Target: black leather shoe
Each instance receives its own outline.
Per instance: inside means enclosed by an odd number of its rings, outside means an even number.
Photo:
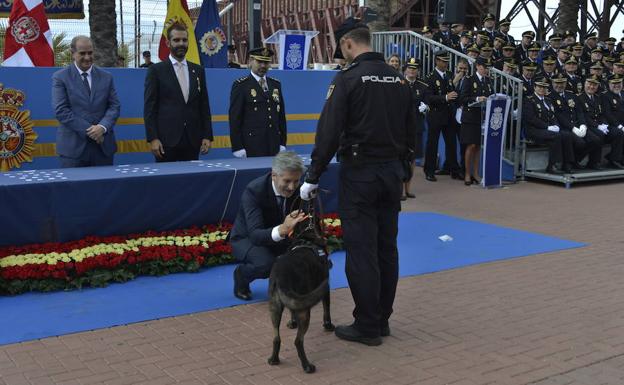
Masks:
[[[437,177],[436,179],[435,175],[431,174],[426,174],[425,179],[426,177],[426,180],[431,182],[435,182],[437,181]]]
[[[560,175],[563,174],[563,171],[554,165],[550,165],[546,168],[545,172],[547,173]]]
[[[391,332],[390,333],[390,329],[388,325],[387,325],[380,327],[380,335],[381,337],[385,337],[390,336]]]
[[[617,161],[610,161],[609,164],[612,168],[619,169],[624,169],[624,165],[621,163]]]
[[[242,300],[247,301],[251,300],[251,293],[248,284],[243,284],[243,280],[238,266],[234,271],[233,275],[234,279],[234,296]]]
[[[378,346],[382,344],[381,337],[377,336],[366,336],[361,333],[352,325],[341,325],[336,327],[335,331],[335,335],[339,338],[345,340],[354,342],[358,342],[370,346]]]
[[[587,168],[591,170],[600,171],[605,169],[598,163],[591,163],[593,164],[588,164]]]

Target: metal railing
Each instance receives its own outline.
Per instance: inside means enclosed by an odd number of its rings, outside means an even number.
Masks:
[[[389,31],[387,32],[376,32],[372,34],[372,46],[375,51],[383,53],[386,58],[393,54],[398,55],[402,65],[412,57],[419,59],[421,64],[420,74],[422,79],[434,70],[435,64],[434,53],[440,50],[448,50],[450,57],[449,70],[453,72],[460,58],[464,58],[470,63],[470,67],[474,68],[474,59],[462,53],[430,39],[424,37],[412,31]],[[523,93],[523,84],[521,80],[514,76],[492,68],[490,74],[495,93],[501,93],[511,96],[512,102],[504,146],[504,159],[513,165],[514,175],[516,179],[521,176],[520,169],[523,164],[522,151],[524,146],[521,133],[522,122],[521,117]]]

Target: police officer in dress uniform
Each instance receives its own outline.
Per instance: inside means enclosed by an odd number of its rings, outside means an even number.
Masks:
[[[454,118],[452,111],[454,111],[453,106],[458,96],[453,83],[453,76],[451,72],[447,70],[450,59],[448,52],[441,50],[435,53],[435,67],[432,73],[425,80],[429,88],[428,101],[425,103],[430,106],[430,111],[428,115],[428,129],[424,168],[426,180],[433,182],[437,180],[435,173],[437,166],[438,145],[440,133],[444,135],[445,147],[446,163],[453,179],[461,179],[461,171],[457,162],[457,155],[456,133],[451,128],[450,120]]]
[[[608,84],[609,90],[602,95],[601,96],[604,115],[609,125],[609,130],[620,131],[620,132],[624,131],[624,102],[621,97],[622,85],[622,77],[619,75],[612,75],[609,77]],[[622,157],[620,157],[620,162],[611,160],[611,166],[622,169]]]
[[[545,171],[553,174],[572,173],[572,164],[575,160],[574,153],[572,133],[567,131],[561,130],[556,119],[552,102],[546,95],[551,84],[545,79],[541,78],[536,80],[534,84],[535,90],[533,94],[524,99],[522,120],[524,123],[525,130],[528,138],[533,140],[540,144],[548,145],[549,149],[549,156],[548,165]],[[562,164],[562,170],[556,165]]]
[[[450,24],[446,22],[442,22],[439,26],[440,27],[439,31],[434,34],[432,38],[433,40],[442,44],[448,47],[453,47],[453,43],[451,38],[451,34],[449,30],[449,28]]]
[[[250,74],[234,81],[231,91],[229,113],[230,135],[233,155],[240,158],[249,157],[272,156],[286,149],[287,131],[285,110],[281,87],[279,80],[266,76],[274,52],[267,48],[260,47],[250,51]]]
[[[567,79],[566,90],[567,90],[577,95],[583,91],[583,82],[581,78],[577,73],[578,63],[575,57],[571,56],[565,63],[565,75]]]
[[[601,139],[601,145],[607,143],[611,143],[611,151],[607,158],[611,166],[619,169],[622,165],[622,151],[624,143],[624,132],[616,127],[610,126],[609,125],[602,106],[601,95],[597,94],[598,87],[601,81],[595,74],[585,79],[584,87],[584,91],[579,97],[582,106],[588,129],[595,134]],[[601,166],[597,164],[588,168],[600,170]]]
[[[512,36],[508,34],[510,27],[511,21],[507,19],[503,19],[498,22],[499,27],[499,31],[503,36],[505,38],[506,42],[510,44],[515,45],[515,38]]]
[[[334,56],[343,57],[351,64],[337,74],[330,86],[317,128],[311,163],[301,189],[301,199],[308,200],[317,188],[320,176],[336,152],[340,163],[339,210],[342,223],[346,253],[346,274],[355,305],[353,325],[335,327],[338,338],[374,346],[382,343],[380,336],[390,335],[388,320],[391,314],[398,280],[398,254],[396,242],[404,166],[401,157],[412,158],[407,154],[414,149],[415,139],[413,110],[410,99],[410,89],[404,77],[387,65],[382,54],[372,51],[370,43],[371,35],[367,27],[356,19],[348,18],[335,34],[339,48]]]
[[[559,73],[557,76],[551,79],[553,91],[548,95],[552,99],[556,119],[561,130],[573,133],[572,139],[573,139],[575,155],[575,161],[571,162],[574,169],[583,169],[580,163],[585,156],[589,154],[589,160],[588,164],[594,165],[600,162],[601,154],[601,143],[599,138],[587,129],[586,123],[581,104],[576,95],[565,88],[569,78]]]
[[[428,85],[419,79],[420,61],[415,58],[410,58],[404,66],[404,75],[407,81],[411,91],[411,98],[413,111],[415,119],[415,136],[416,134],[414,153],[414,159],[422,158],[423,154],[423,135],[425,127],[425,117],[429,109],[425,102],[428,91]],[[412,163],[409,178],[404,183],[404,193],[401,200],[405,200],[408,198],[415,198],[414,194],[410,192],[410,183],[414,173],[414,163]]]
[[[523,83],[523,96],[528,97],[534,93],[534,79],[537,68],[536,64],[527,60],[522,63],[521,69],[522,73],[520,78]]]
[[[516,48],[515,58],[517,62],[522,62],[528,59],[528,50],[532,42],[535,37],[535,33],[532,31],[525,31],[522,35],[521,45],[520,43]]]

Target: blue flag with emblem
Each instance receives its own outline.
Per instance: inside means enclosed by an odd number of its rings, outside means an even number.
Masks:
[[[195,34],[201,62],[204,68],[226,68],[228,63],[227,58],[227,40],[224,31],[222,30],[216,2],[216,0],[204,0],[202,4],[198,20],[195,29]]]
[[[483,134],[484,138],[484,142],[482,168],[482,185],[485,187],[498,187],[502,186],[502,167],[507,121],[511,104],[511,99],[508,95],[502,94],[496,94],[488,97],[485,112],[485,120],[483,126],[484,130]]]

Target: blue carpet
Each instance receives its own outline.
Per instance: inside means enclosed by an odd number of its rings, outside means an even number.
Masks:
[[[124,284],[114,284],[106,288],[90,289],[79,291],[47,293],[32,293],[11,297],[0,297],[0,308],[2,312],[0,319],[0,345],[174,316],[238,305],[244,303],[232,295],[232,280],[233,264],[205,270],[194,274],[176,274],[163,277],[142,277]],[[433,213],[403,213],[400,217],[400,232],[398,241],[400,256],[400,273],[402,277],[433,272],[487,262],[584,246],[580,243]],[[341,252],[333,255],[334,268],[331,273],[331,288],[347,287],[344,271],[345,254]],[[255,303],[267,299],[267,280],[259,280],[251,284]],[[453,241],[443,242],[437,238],[445,234],[452,237]]]

